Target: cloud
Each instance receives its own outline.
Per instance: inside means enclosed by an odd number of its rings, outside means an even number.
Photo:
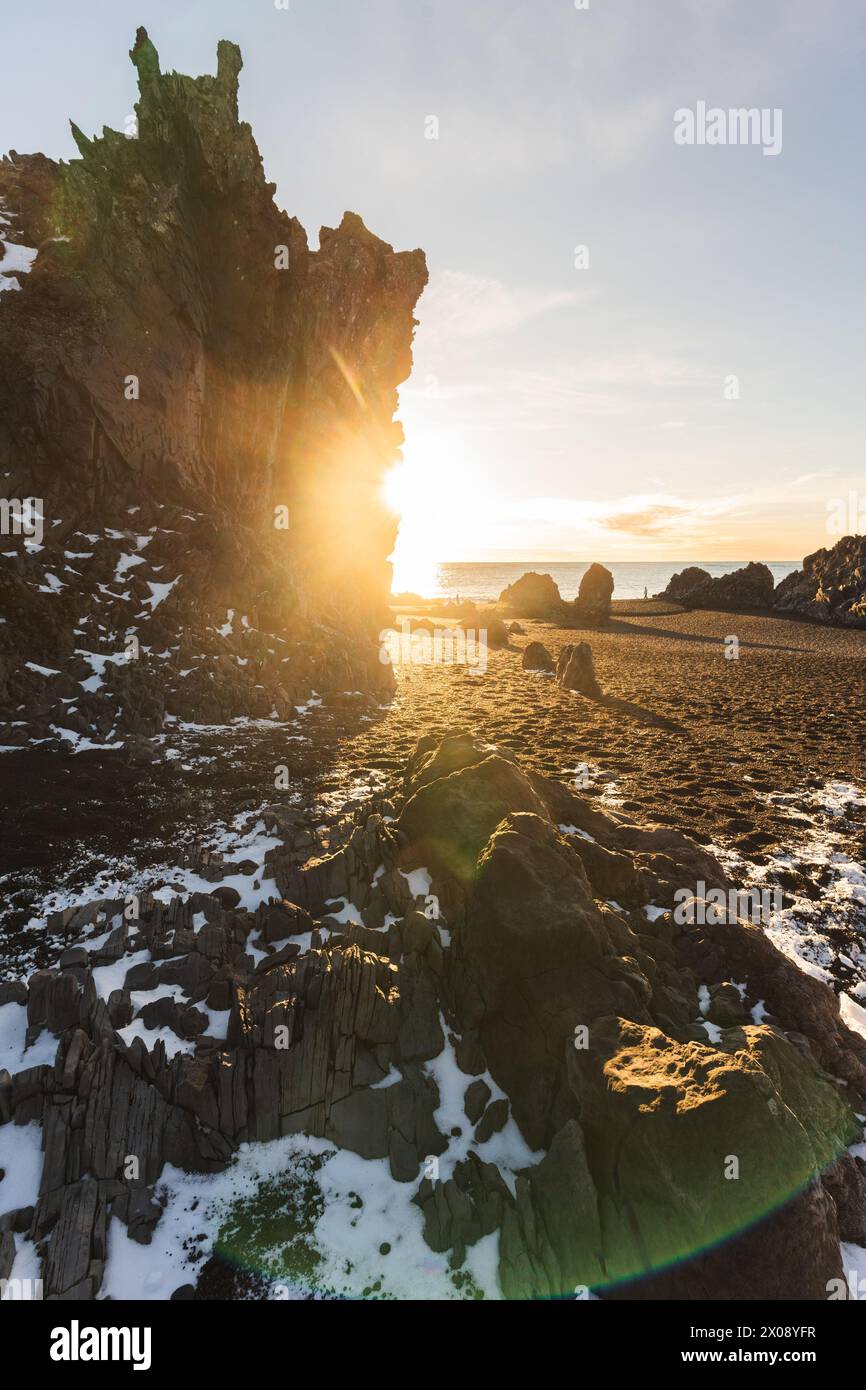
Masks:
[[[600,523],[606,530],[636,537],[652,537],[663,531],[674,529],[679,532],[702,533],[716,527],[719,518],[742,510],[743,499],[736,496],[702,498],[696,501],[663,495],[631,497],[600,517]]]
[[[685,518],[692,519],[693,514],[689,509],[669,506],[654,506],[640,511],[622,512],[602,518],[601,523],[608,530],[625,533],[634,536],[654,536],[663,528],[669,528],[673,520],[681,521]]]
[[[534,433],[571,428],[578,422],[605,417],[621,421],[676,408],[668,393],[700,390],[710,375],[691,360],[662,354],[628,353],[555,366],[507,365],[488,361],[477,351],[477,339],[456,333],[448,348],[440,327],[436,329],[436,343],[432,345],[422,326],[415,349],[415,369],[409,383],[401,389],[401,414],[408,433],[423,420],[432,421],[448,410],[451,428],[500,434],[528,431]]]
[[[839,475],[834,471],[817,471],[804,474],[792,480],[790,486],[799,486],[814,481],[836,477]]]
[[[552,291],[529,287],[509,286],[498,280],[459,271],[443,271],[434,275],[419,304],[418,312],[426,345],[441,345],[457,339],[471,339],[506,333],[531,320],[576,303],[579,295],[573,291]]]
[[[653,538],[673,530],[679,535],[703,535],[717,528],[719,517],[743,514],[746,498],[736,496],[703,498],[694,500],[666,494],[648,494],[608,500],[587,500],[563,497],[536,497],[520,501],[520,512],[526,519],[547,524],[554,523],[600,537],[613,534],[637,538]]]

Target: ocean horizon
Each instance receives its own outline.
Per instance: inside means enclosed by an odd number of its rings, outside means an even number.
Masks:
[[[463,598],[489,602],[497,600],[501,592],[528,571],[551,575],[565,600],[576,598],[581,579],[592,561],[550,562],[528,560],[512,562],[440,562],[433,566],[433,586],[425,585],[424,598]],[[614,580],[613,600],[643,598],[645,589],[650,597],[664,589],[674,574],[689,566],[700,566],[713,577],[720,577],[744,566],[749,561],[737,560],[708,562],[697,558],[661,562],[633,561],[601,561],[612,573]],[[772,573],[776,584],[801,566],[801,561],[765,561]]]

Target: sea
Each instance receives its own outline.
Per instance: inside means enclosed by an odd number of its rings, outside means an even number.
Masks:
[[[562,597],[567,600],[576,597],[581,579],[591,562],[548,562],[533,560],[513,562],[442,562],[433,566],[433,585],[425,584],[424,597],[459,597],[488,602],[497,600],[502,591],[528,571],[550,574],[558,586]],[[614,577],[614,599],[643,598],[645,590],[650,597],[662,591],[674,574],[689,566],[699,566],[715,577],[722,576],[744,566],[748,562],[741,560],[707,562],[695,558],[661,562],[603,562]],[[768,562],[776,583],[801,566],[801,561]]]

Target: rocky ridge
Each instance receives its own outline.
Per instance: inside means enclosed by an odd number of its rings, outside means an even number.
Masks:
[[[804,558],[802,569],[786,577],[776,588],[774,606],[788,612],[799,613],[822,622],[831,622],[847,626],[866,627],[866,536],[850,535],[842,538],[830,549],[823,548]]]
[[[753,562],[731,574],[714,578],[703,568],[691,566],[673,576],[665,589],[656,598],[670,600],[691,608],[750,609],[776,609],[787,614],[800,615],[820,622],[853,627],[866,627],[866,537],[852,535],[841,538],[831,549],[823,548],[805,557],[802,568],[788,575],[775,586],[768,566]]]
[[[727,575],[713,577],[701,567],[691,566],[674,575],[665,589],[654,597],[675,601],[689,607],[748,608],[767,608],[773,605],[774,583],[771,571],[763,563],[751,563]]]
[[[277,893],[245,912],[230,888],[185,899],[90,902],[50,923],[69,940],[54,966],[0,987],[0,1008],[25,1022],[24,1067],[0,1074],[0,1125],[41,1124],[44,1154],[38,1198],[29,1208],[5,1208],[0,1180],[0,1275],[6,1274],[22,1241],[37,1251],[48,1298],[94,1298],[105,1274],[108,1223],[116,1216],[135,1241],[148,1243],[162,1218],[158,1182],[166,1164],[202,1174],[230,1168],[240,1147],[302,1132],[388,1165],[394,1183],[413,1185],[427,1244],[459,1269],[476,1241],[499,1231],[499,1285],[506,1298],[561,1297],[587,1287],[606,1297],[826,1297],[827,1280],[842,1276],[838,1240],[861,1240],[866,1224],[865,1166],[846,1151],[858,1137],[866,1087],[866,1043],[843,1026],[832,990],[801,972],[747,922],[678,928],[671,910],[677,886],[730,887],[721,865],[682,834],[605,814],[555,780],[523,771],[512,754],[461,734],[420,740],[401,784],[348,817],[331,853],[322,853],[295,812],[272,810],[282,843],[267,856]],[[442,1132],[436,1065],[449,1050],[464,1079],[464,1121],[474,1135],[458,1163],[447,1162],[454,1131]],[[488,1158],[507,1125],[535,1152],[535,1162],[515,1175]],[[55,1058],[27,1066],[27,1052],[49,1042]],[[739,1165],[738,1182],[725,1179],[731,1155]]]

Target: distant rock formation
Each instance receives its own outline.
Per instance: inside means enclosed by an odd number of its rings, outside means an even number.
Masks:
[[[499,602],[511,612],[523,617],[546,620],[566,626],[595,626],[607,620],[610,614],[614,580],[610,570],[597,563],[592,563],[582,577],[577,598],[571,604],[563,600],[557,584],[549,574],[527,572],[500,594]]]
[[[827,622],[857,627],[866,627],[866,536],[850,535],[841,539],[830,549],[822,548],[805,558],[802,569],[789,575],[776,586],[774,601],[776,608]]]
[[[381,480],[399,452],[403,433],[395,418],[398,385],[412,370],[413,309],[428,277],[422,251],[396,253],[348,212],[337,230],[322,228],[319,251],[310,251],[303,227],[276,206],[250,126],[238,119],[239,48],[220,42],[216,77],[161,73],[157,51],[142,28],[130,55],[140,79],[136,128],[89,138],[72,125],[80,156],[68,163],[13,152],[0,161],[0,231],[25,273],[0,279],[0,463],[6,500],[36,497],[44,503],[44,550],[9,540],[0,603],[26,612],[25,625],[0,625],[0,703],[23,702],[29,692],[9,682],[9,668],[24,659],[62,670],[76,648],[95,646],[93,634],[78,634],[77,591],[105,603],[99,619],[117,648],[133,629],[144,648],[170,650],[179,631],[191,637],[197,653],[231,607],[253,625],[278,631],[293,651],[278,654],[285,688],[308,681],[310,665],[333,666],[335,680],[369,684],[363,652],[389,598],[395,520],[381,498]],[[148,631],[154,608],[144,577],[173,591],[158,613],[172,640]],[[173,532],[157,573],[148,571],[151,552],[134,537]],[[165,657],[163,678],[178,664]],[[330,629],[326,656],[321,622]]]
[[[708,571],[700,567],[690,565],[672,576],[667,586],[656,598],[666,598],[676,602],[686,603],[690,594],[711,581],[711,577]]]
[[[581,580],[577,597],[574,604],[575,612],[579,618],[592,624],[596,624],[606,621],[610,615],[611,603],[614,587],[613,575],[607,568],[598,563],[592,563]]]
[[[533,572],[527,572],[500,594],[499,602],[521,617],[541,619],[558,616],[563,604],[558,586],[550,575]]]
[[[764,563],[751,562],[745,566],[729,574],[715,578],[699,567],[689,567],[674,575],[665,590],[654,597],[675,601],[687,607],[732,609],[749,608],[769,608],[773,603],[774,583],[772,573]]]

